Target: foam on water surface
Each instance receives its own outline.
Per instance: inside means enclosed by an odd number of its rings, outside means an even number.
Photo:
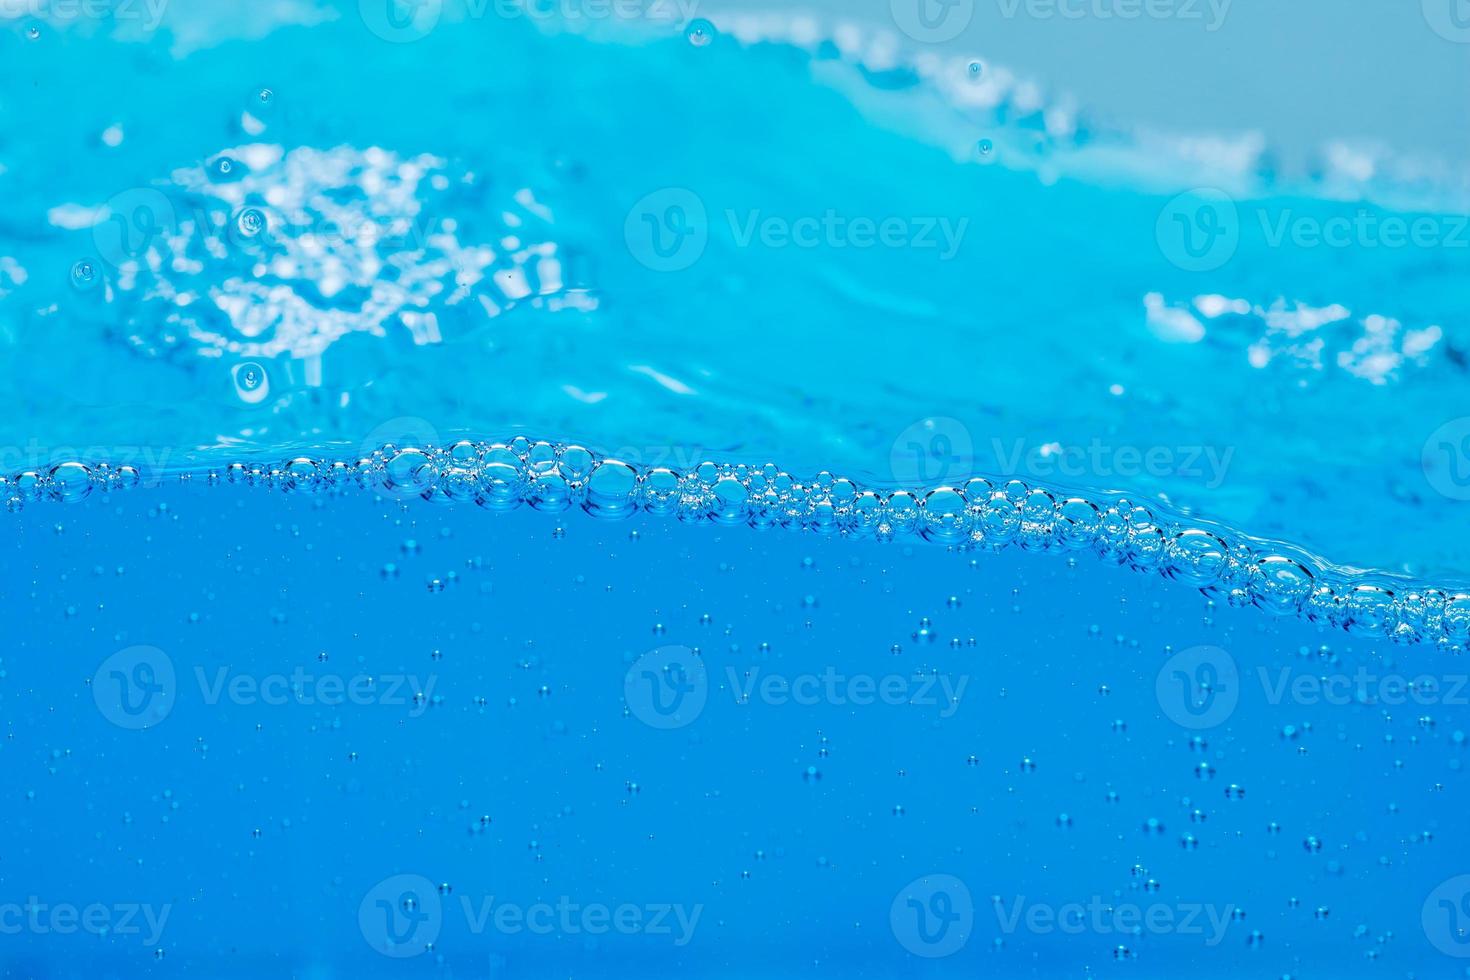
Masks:
[[[1316,171],[1279,171],[1260,139],[1171,139],[1087,122],[1076,105],[983,58],[938,56],[861,26],[794,15],[742,15],[704,35],[672,24],[460,16],[449,10],[405,41],[363,15],[290,18],[249,44],[185,45],[189,19],[121,44],[88,21],[12,47],[12,65],[48,97],[0,102],[7,130],[51,135],[0,147],[8,209],[0,223],[1,379],[21,409],[0,422],[5,471],[13,475],[70,461],[142,466],[154,477],[304,454],[349,460],[388,419],[420,417],[444,440],[512,431],[576,442],[636,464],[690,469],[702,460],[848,473],[865,485],[916,490],[978,478],[1044,485],[1057,496],[1119,493],[1361,568],[1451,588],[1463,580],[1470,428],[1454,395],[1465,388],[1469,238],[1461,174],[1338,143],[1324,148]],[[129,104],[103,103],[69,81],[82,68],[132,74],[140,88]],[[376,57],[325,75],[288,56],[301,46],[329,64],[367,41]],[[429,66],[452,60],[484,67],[443,81]],[[47,162],[64,145],[71,166],[61,173]]]
[[[1114,494],[1092,500],[1013,480],[997,483],[979,476],[951,486],[886,491],[825,472],[802,481],[773,464],[754,466],[707,461],[685,471],[664,466],[640,467],[575,446],[517,438],[505,444],[462,440],[451,445],[387,444],[355,459],[333,461],[302,456],[274,465],[237,462],[199,474],[211,485],[221,481],[286,492],[339,494],[354,489],[375,491],[390,498],[474,504],[495,512],[528,507],[553,514],[576,508],[601,519],[623,520],[640,511],[689,523],[807,531],[821,535],[884,540],[914,537],[960,550],[1019,548],[1042,552],[1087,553],[1142,571],[1153,571],[1241,606],[1253,605],[1275,615],[1298,615],[1320,624],[1408,644],[1428,643],[1458,654],[1470,639],[1470,592],[1332,566],[1287,545],[1253,539]],[[78,503],[94,493],[135,487],[143,477],[135,466],[89,468],[74,461],[0,482],[11,511],[21,511],[28,499]],[[433,430],[418,418],[388,422],[383,431],[421,437]]]

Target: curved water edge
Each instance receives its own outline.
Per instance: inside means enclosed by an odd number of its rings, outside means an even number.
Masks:
[[[794,472],[841,471],[870,486],[889,485],[883,456],[921,420],[945,419],[965,471],[1135,494],[1350,563],[1433,581],[1464,579],[1462,421],[1449,396],[1467,376],[1463,180],[1397,179],[1401,169],[1341,148],[1304,170],[1285,163],[1269,141],[1154,136],[1102,121],[1002,64],[796,13],[717,19],[718,36],[699,46],[668,25],[634,45],[616,21],[558,35],[553,22],[448,19],[414,44],[375,43],[374,57],[322,72],[373,36],[350,3],[346,18],[272,32],[245,64],[237,47],[207,44],[176,60],[162,43],[132,102],[163,105],[187,91],[192,126],[162,131],[134,109],[56,112],[24,99],[0,106],[8,132],[54,131],[51,139],[0,146],[8,209],[0,236],[0,381],[20,409],[0,425],[0,471],[39,470],[68,459],[136,462],[138,450],[207,462],[285,458],[358,442],[381,419],[412,415],[458,423],[442,435],[572,437],[611,456],[657,465],[654,450],[681,446],[680,469],[704,459],[780,460]],[[58,93],[83,71],[128,72],[132,52],[60,30],[16,50],[16,66]],[[484,65],[431,103],[454,108],[455,126],[424,113],[424,81],[455,62]],[[903,465],[890,474],[906,488],[962,477]],[[1380,231],[1424,226],[1429,238],[1389,248]],[[58,182],[51,147],[79,147]],[[591,74],[600,84],[564,92],[560,80]],[[679,79],[652,105],[650,85]]]
[[[1429,644],[1457,654],[1470,644],[1470,589],[1338,566],[1303,551],[1169,511],[1153,501],[1145,505],[1120,493],[1077,497],[1023,481],[976,477],[954,486],[888,490],[824,472],[803,481],[776,466],[707,461],[686,469],[633,465],[576,445],[517,438],[504,442],[461,440],[445,446],[383,445],[355,459],[298,456],[275,465],[240,462],[181,471],[178,478],[300,493],[376,492],[390,499],[472,504],[497,512],[525,506],[555,514],[577,508],[598,519],[619,520],[640,512],[688,523],[785,529],[876,540],[919,539],[962,551],[1009,548],[1065,554],[1092,553],[1099,558],[1191,585],[1236,607],[1254,606],[1276,616],[1297,616],[1322,626],[1410,645]],[[0,479],[0,494],[14,513],[32,501],[75,502],[145,482],[136,466],[66,462]]]

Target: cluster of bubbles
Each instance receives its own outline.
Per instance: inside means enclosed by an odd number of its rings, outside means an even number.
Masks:
[[[1192,525],[1120,496],[1100,501],[1064,495],[1018,480],[996,482],[983,478],[922,490],[874,488],[825,472],[803,481],[776,466],[705,462],[682,471],[663,466],[636,466],[580,447],[519,437],[506,442],[462,440],[446,446],[383,445],[350,462],[298,457],[279,464],[237,463],[205,473],[211,484],[223,482],[303,493],[369,490],[390,498],[472,504],[500,512],[524,506],[556,514],[576,507],[597,518],[614,521],[640,512],[695,523],[802,530],[818,534],[877,539],[918,538],[959,550],[1008,548],[1063,553],[1091,552],[1102,559],[1186,583],[1236,606],[1255,606],[1279,616],[1300,616],[1324,626],[1408,644],[1429,643],[1456,652],[1470,645],[1470,591],[1443,590],[1352,573],[1212,527]],[[66,463],[0,480],[0,493],[15,511],[29,499],[82,500],[94,491],[136,485],[137,469]]]

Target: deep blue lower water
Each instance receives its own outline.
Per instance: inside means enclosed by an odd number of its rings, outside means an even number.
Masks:
[[[1350,131],[1331,79],[1373,70],[1338,50],[1311,79],[1276,63],[1234,88],[1240,55],[1293,39],[1314,52],[1343,24],[1303,26],[1318,0],[1278,12],[1232,4],[909,0],[764,9],[742,0],[282,0],[270,3],[0,1],[0,623],[0,976],[17,978],[1084,977],[1438,978],[1470,975],[1470,847],[1465,838],[1470,625],[1470,178],[1427,102],[1423,133],[1366,95]],[[1470,66],[1470,28],[1449,1],[1360,21],[1382,37],[1385,89],[1441,99]],[[1194,44],[1200,76],[1172,77],[1174,131],[1119,116],[1119,77],[1079,94],[1047,85],[1107,52],[1124,76],[1154,55],[1170,65]],[[1158,117],[1157,79],[1135,101]]]
[[[636,519],[623,522],[386,502],[370,494],[327,499],[224,486],[126,493],[26,522],[4,547],[12,578],[0,609],[19,629],[4,653],[7,902],[41,901],[35,926],[5,936],[12,976],[625,976],[677,970],[700,976],[1068,976],[1132,970],[1146,976],[1445,976],[1454,971],[1456,913],[1424,903],[1463,863],[1465,683],[1408,656],[1209,602],[1192,589],[1096,562],[1014,552],[972,558],[940,548]],[[65,929],[58,908],[97,904],[113,932]]]

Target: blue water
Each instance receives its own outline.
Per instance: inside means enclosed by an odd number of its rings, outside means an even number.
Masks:
[[[11,523],[1,587],[0,713],[9,834],[0,845],[0,968],[13,977],[739,976],[1467,976],[1470,856],[1463,832],[1470,631],[1470,385],[1470,178],[1430,149],[1343,138],[1306,153],[1256,134],[1153,131],[1047,89],[1005,50],[946,48],[899,2],[832,18],[820,9],[718,12],[677,5],[445,3],[279,4],[238,12],[196,4],[25,7],[0,18],[0,367],[0,489]],[[1467,41],[1428,4],[1405,13],[1430,46]]]

